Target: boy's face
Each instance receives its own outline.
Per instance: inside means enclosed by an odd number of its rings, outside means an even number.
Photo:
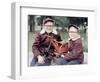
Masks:
[[[72,40],[73,39],[77,38],[79,35],[79,33],[77,29],[73,27],[70,27],[69,32],[68,30],[69,36]]]
[[[54,23],[52,22],[47,22],[44,26],[44,28],[47,30],[45,31],[49,33],[53,31]]]

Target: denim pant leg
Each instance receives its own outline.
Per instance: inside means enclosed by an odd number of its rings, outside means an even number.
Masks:
[[[46,59],[44,64],[40,64],[37,62],[36,61],[36,66],[47,66],[51,65],[51,60],[47,59],[47,61]]]
[[[31,60],[30,66],[49,66],[51,61],[48,62],[47,60],[44,64],[40,64],[37,62],[37,58],[34,58],[33,56],[32,62]]]
[[[31,60],[30,66],[35,66],[35,65],[37,61],[37,59],[33,57],[32,62]]]
[[[78,60],[71,60],[73,61],[69,61],[67,64],[67,65],[71,65],[80,64],[80,61]]]
[[[51,64],[56,65],[66,65],[68,63],[64,58],[60,57],[59,58],[55,58],[53,59],[53,63]]]
[[[36,63],[35,66],[49,66],[49,65],[45,63],[43,64]]]

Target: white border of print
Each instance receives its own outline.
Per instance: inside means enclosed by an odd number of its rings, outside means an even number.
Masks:
[[[41,78],[64,77],[75,75],[79,75],[96,74],[97,63],[96,58],[97,57],[96,50],[96,45],[93,43],[96,43],[96,28],[94,28],[95,26],[95,18],[96,9],[92,8],[85,8],[81,7],[81,8],[67,6],[69,7],[65,8],[59,7],[61,8],[55,7],[48,7],[43,5],[39,5],[27,3],[12,3],[12,56],[11,73],[11,77],[15,79],[28,79]],[[56,66],[34,67],[29,67],[27,62],[28,60],[28,45],[27,47],[28,39],[28,15],[43,15],[60,16],[66,16],[83,17],[88,17],[88,64],[78,65],[72,65],[60,66]]]

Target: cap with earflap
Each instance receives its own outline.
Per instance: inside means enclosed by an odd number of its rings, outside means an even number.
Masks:
[[[54,19],[52,18],[54,17],[48,16],[47,15],[43,21],[43,24],[46,24],[47,22],[51,22],[55,23]]]
[[[68,27],[68,31],[71,27],[75,27],[73,28],[77,29],[78,33],[80,30],[80,28],[76,25],[74,24],[70,24]]]

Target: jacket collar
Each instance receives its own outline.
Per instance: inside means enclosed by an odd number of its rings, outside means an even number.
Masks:
[[[68,40],[69,40],[72,41],[70,40],[74,41],[80,38],[81,38],[80,35],[76,38],[72,38],[74,39],[69,38]]]
[[[54,28],[52,32],[49,33],[52,33],[56,35],[58,34],[57,30],[55,29]],[[40,34],[42,34],[47,33],[45,29],[42,29],[40,32]]]

